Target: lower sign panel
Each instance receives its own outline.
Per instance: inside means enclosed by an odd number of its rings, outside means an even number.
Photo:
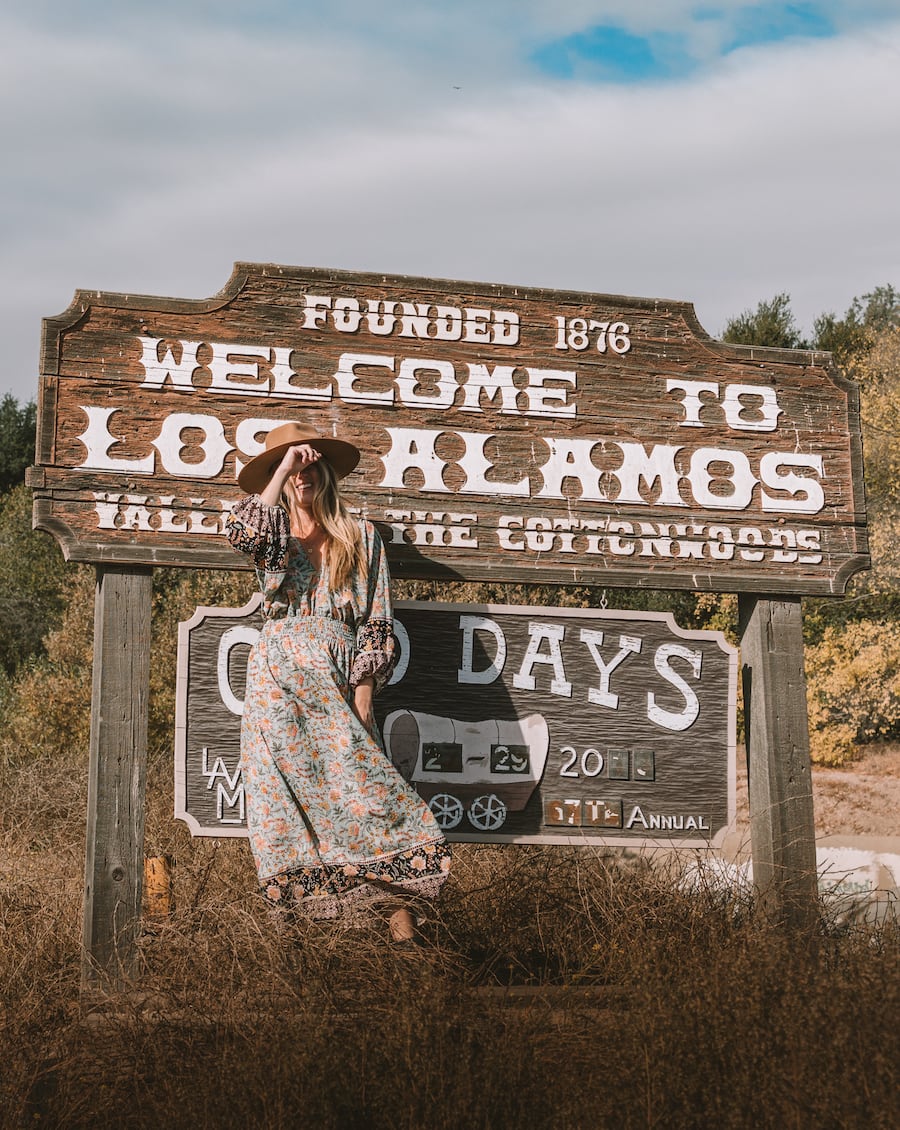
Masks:
[[[690,847],[718,845],[734,818],[737,653],[718,632],[680,631],[669,614],[401,602],[394,611],[400,658],[390,684],[375,702],[386,751],[401,774],[416,788],[451,841],[581,843],[625,846],[651,843]],[[239,767],[240,713],[247,657],[262,624],[257,599],[243,609],[201,609],[180,629],[176,769],[176,814],[198,835],[246,835],[246,805]]]

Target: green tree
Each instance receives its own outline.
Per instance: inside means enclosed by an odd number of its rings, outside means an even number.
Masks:
[[[900,513],[900,326],[885,328],[872,334],[865,355],[854,363],[853,375],[860,385],[861,411],[865,457],[865,472],[869,508],[881,512],[888,512],[895,517]]]
[[[839,318],[833,313],[822,314],[814,322],[814,347],[832,352],[837,363],[843,367],[851,370],[872,348],[878,335],[884,330],[900,326],[900,293],[892,285],[878,286],[870,293],[855,298],[843,317]]]
[[[11,394],[7,392],[0,401],[0,493],[5,493],[13,486],[23,481],[25,469],[34,462],[36,426],[36,407],[33,401],[21,407]]]
[[[31,525],[32,503],[31,490],[21,482],[0,499],[0,667],[10,673],[24,660],[40,652],[45,635],[59,624],[67,598],[72,566],[67,566],[55,541],[45,533],[33,530]]]
[[[754,311],[747,309],[739,316],[728,321],[722,334],[722,340],[735,344],[792,349],[806,347],[790,306],[790,296],[786,293],[779,293],[770,300],[761,300]]]
[[[859,385],[860,393],[867,511],[872,569],[854,576],[844,600],[809,600],[804,602],[804,630],[809,643],[819,643],[827,626],[862,620],[885,623],[900,620],[900,422],[900,326],[888,326],[879,330],[868,331],[863,352],[850,354],[845,366]]]
[[[878,286],[860,299],[856,297],[851,307],[862,320],[867,329],[876,334],[883,330],[900,326],[900,293],[892,285]]]

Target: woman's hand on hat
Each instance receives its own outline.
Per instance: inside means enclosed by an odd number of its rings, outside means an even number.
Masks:
[[[309,444],[301,443],[288,448],[277,465],[265,487],[259,492],[261,500],[268,506],[278,506],[285,483],[290,477],[303,469],[316,463],[322,458],[321,453]]]
[[[284,455],[279,466],[279,471],[284,473],[288,477],[321,459],[322,453],[308,444],[298,444],[288,448]]]

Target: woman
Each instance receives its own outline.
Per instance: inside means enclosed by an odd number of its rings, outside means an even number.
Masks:
[[[387,759],[373,717],[373,694],[389,679],[395,656],[387,562],[381,539],[371,522],[351,519],[340,496],[337,481],[355,468],[360,452],[346,441],[324,437],[298,423],[286,423],[269,431],[264,452],[249,462],[237,477],[247,494],[229,516],[225,531],[232,545],[253,559],[263,594],[264,627],[250,654],[241,733],[241,759],[250,843],[263,893],[272,904],[293,907],[313,917],[359,919],[376,904],[391,911],[391,937],[400,942],[416,938],[410,899],[435,896],[450,867],[450,854],[433,814]]]

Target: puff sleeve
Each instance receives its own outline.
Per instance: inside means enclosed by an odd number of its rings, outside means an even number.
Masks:
[[[386,685],[392,673],[398,657],[397,641],[394,635],[389,573],[385,549],[377,530],[369,523],[365,523],[363,530],[368,565],[367,586],[367,604],[365,615],[357,628],[357,652],[351,669],[350,682],[354,687],[368,677],[374,678],[376,694]]]
[[[276,571],[284,568],[290,531],[288,515],[280,506],[273,507],[267,506],[257,494],[243,497],[234,507],[225,522],[225,536],[234,549],[249,556],[259,570]]]

